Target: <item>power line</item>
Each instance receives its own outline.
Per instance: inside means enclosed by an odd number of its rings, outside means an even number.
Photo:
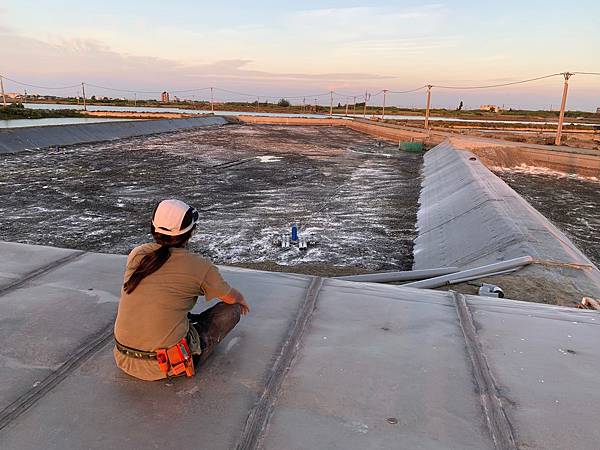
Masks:
[[[402,94],[416,92],[421,90],[427,87],[428,86],[424,85],[422,86],[414,89],[402,91],[388,91],[389,93],[398,94]]]
[[[111,87],[98,85],[89,83],[84,83],[88,86],[97,88],[111,91],[132,93],[153,94],[160,94],[164,91],[150,91],[127,89],[115,88]],[[203,88],[198,88],[182,90],[171,90],[168,92],[175,93],[179,93],[200,91],[209,90],[211,87],[201,87]]]
[[[134,93],[155,94],[159,94],[163,92],[164,91],[148,91],[136,90],[122,89],[103,86],[89,83],[84,83],[88,86],[106,90],[120,92]]]
[[[558,76],[563,76],[563,73],[556,73],[533,78],[513,82],[498,84],[491,85],[469,86],[455,86],[433,85],[430,86],[440,89],[463,90],[478,89],[482,89],[500,87],[508,86],[526,83]]]
[[[53,87],[45,86],[30,84],[18,81],[7,77],[2,75],[3,80],[4,79],[20,85],[41,89],[60,90],[76,88],[80,87],[80,84],[58,87]]]
[[[330,95],[330,92],[321,93],[317,94],[307,94],[296,96],[290,96],[268,95],[261,95],[254,93],[245,93],[216,87],[213,89],[223,92],[236,95],[240,95],[249,97],[254,98],[258,97],[265,98],[269,98],[276,99],[274,98],[297,99],[301,99],[307,97],[321,97]]]
[[[600,76],[600,72],[582,72],[576,71],[578,72],[572,72],[573,74],[590,75]]]
[[[202,87],[204,88],[200,88],[181,90],[171,90],[168,92],[175,93],[185,93],[189,92],[204,91],[212,89],[209,87]]]

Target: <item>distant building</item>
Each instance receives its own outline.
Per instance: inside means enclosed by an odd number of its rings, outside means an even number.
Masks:
[[[481,105],[479,109],[483,111],[488,111],[497,113],[501,111],[501,109],[499,106],[495,105]]]
[[[170,96],[168,92],[164,91],[161,94],[161,102],[165,103],[169,103],[170,101]]]
[[[600,114],[600,108],[599,106],[596,110],[596,114]]]
[[[174,102],[178,102],[181,100],[176,96],[174,96],[173,99]]]

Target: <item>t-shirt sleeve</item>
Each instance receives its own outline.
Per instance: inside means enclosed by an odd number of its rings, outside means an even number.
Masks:
[[[205,297],[206,301],[221,297],[228,294],[230,292],[231,288],[227,282],[222,277],[217,267],[213,264],[211,264],[202,283],[201,287]]]

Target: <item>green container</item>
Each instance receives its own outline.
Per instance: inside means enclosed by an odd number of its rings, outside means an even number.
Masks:
[[[411,142],[405,141],[407,142],[399,142],[399,149],[403,151],[416,153],[420,153],[423,152],[423,143],[418,141]]]

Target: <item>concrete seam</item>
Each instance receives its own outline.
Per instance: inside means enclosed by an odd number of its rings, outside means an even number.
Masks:
[[[38,385],[19,397],[0,412],[0,431],[25,412],[41,399],[68,376],[74,370],[95,353],[105,346],[112,339],[113,333],[113,324],[111,323],[89,340],[86,338],[87,343],[77,349],[69,359],[43,380]]]
[[[31,272],[30,272],[21,278],[0,289],[0,297],[5,295],[9,292],[21,287],[32,280],[48,273],[56,269],[85,255],[88,252],[82,251],[78,251],[54,261]]]
[[[306,296],[298,310],[293,322],[288,329],[288,333],[281,345],[278,355],[268,372],[264,388],[262,393],[248,414],[245,424],[235,447],[236,450],[245,450],[262,448],[263,440],[276,402],[281,388],[289,370],[298,353],[303,336],[315,308],[319,293],[324,281],[322,277],[314,277],[308,287]]]
[[[496,449],[501,450],[518,450],[512,426],[505,411],[490,369],[478,338],[471,314],[464,295],[456,292],[452,292],[454,299],[460,326],[464,335],[467,351],[473,367],[473,372],[487,424]]]

